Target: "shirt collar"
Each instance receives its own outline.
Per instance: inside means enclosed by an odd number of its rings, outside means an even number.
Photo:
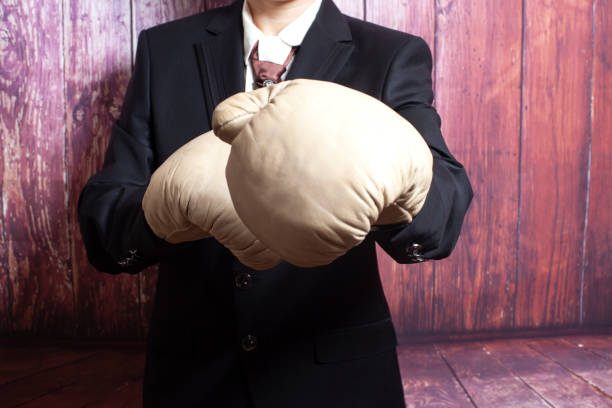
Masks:
[[[307,32],[314,21],[321,6],[322,0],[315,0],[304,12],[280,32],[275,40],[285,44],[289,48],[301,45],[302,42]],[[256,42],[266,37],[254,23],[246,0],[243,2],[242,17],[244,36],[243,42],[244,50],[244,64],[248,65],[251,52]]]

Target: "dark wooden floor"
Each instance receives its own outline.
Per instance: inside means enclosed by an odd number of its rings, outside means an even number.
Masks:
[[[401,346],[399,350],[407,407],[612,407],[612,335],[576,335],[559,337],[450,342],[422,345]],[[0,346],[0,407],[139,407],[144,356],[140,347],[45,346],[5,346]]]

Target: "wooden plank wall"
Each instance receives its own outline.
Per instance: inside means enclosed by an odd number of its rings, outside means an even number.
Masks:
[[[435,104],[443,120],[443,133],[452,152],[465,165],[476,193],[456,249],[449,259],[417,265],[398,265],[379,250],[381,275],[399,334],[403,337],[425,334],[612,325],[612,201],[608,186],[612,168],[612,29],[610,0],[530,0],[499,2],[461,0],[335,0],[343,11],[355,17],[424,37],[434,56]],[[125,339],[143,338],[157,282],[154,268],[134,276],[106,276],[88,266],[76,221],[77,196],[88,177],[100,167],[113,120],[117,118],[129,76],[138,32],[147,27],[229,3],[225,0],[115,0],[104,2],[69,0],[0,0],[0,189],[0,335]]]

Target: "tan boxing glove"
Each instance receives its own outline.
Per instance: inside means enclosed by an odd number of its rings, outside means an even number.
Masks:
[[[210,131],[192,140],[173,153],[153,174],[143,199],[142,206],[146,221],[157,236],[171,243],[177,243],[213,237],[229,249],[242,263],[255,269],[267,269],[276,265],[281,261],[279,257],[267,248],[250,232],[237,215],[232,204],[225,176],[225,167],[230,151],[230,146],[220,140]]]
[[[374,224],[387,224],[412,221],[423,205],[431,183],[433,160],[430,149],[420,134],[409,122],[383,103],[363,93],[329,82],[299,79],[232,96],[218,105],[213,114],[213,128],[217,136],[232,145],[226,171],[228,185],[235,209],[248,228],[268,247],[290,263],[306,267],[327,264],[362,242]]]

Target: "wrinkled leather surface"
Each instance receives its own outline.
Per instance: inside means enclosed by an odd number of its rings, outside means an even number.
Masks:
[[[232,144],[226,170],[228,186],[236,211],[247,226],[260,240],[291,264],[306,267],[328,264],[351,248],[361,243],[374,224],[389,224],[412,221],[422,208],[431,184],[433,159],[428,146],[417,130],[406,120],[383,103],[361,92],[331,82],[297,79],[247,93],[236,94],[218,105],[213,114],[213,128],[220,139]]]
[[[212,236],[229,249],[241,262],[255,269],[268,269],[280,263],[280,258],[264,246],[244,225],[234,210],[225,178],[224,170],[230,151],[230,146],[218,139],[213,132],[209,131],[186,144],[171,155],[153,174],[144,196],[142,205],[147,222],[156,235],[171,243],[176,243],[197,240]]]

